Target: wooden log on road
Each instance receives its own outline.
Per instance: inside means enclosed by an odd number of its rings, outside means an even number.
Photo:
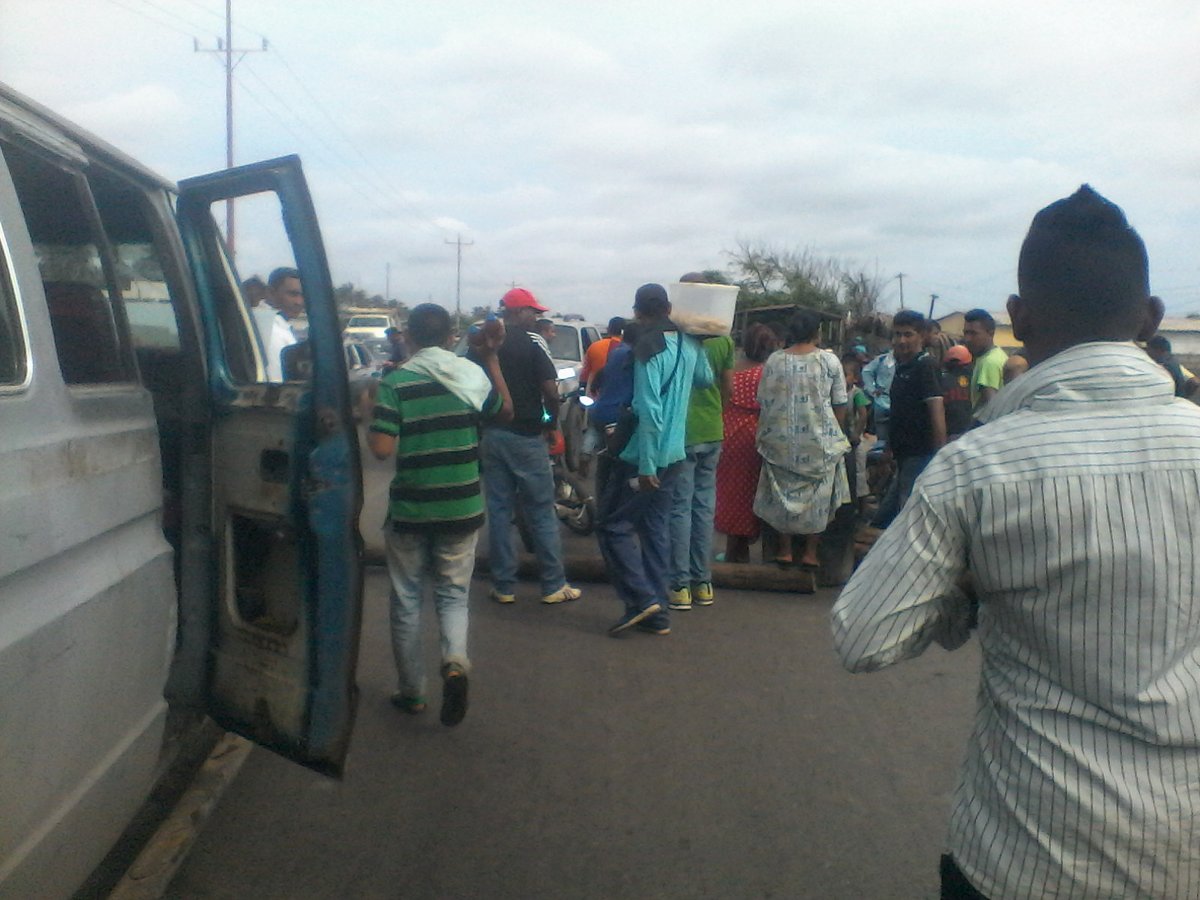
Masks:
[[[816,587],[813,573],[793,568],[782,568],[772,565],[713,562],[712,567],[714,585],[719,588],[809,594],[815,593]],[[608,582],[607,566],[600,555],[586,557],[568,556],[564,558],[567,578],[573,582]],[[535,558],[527,553],[518,556],[518,573],[521,578],[537,579],[539,572]],[[488,557],[481,553],[476,560],[475,573],[480,575],[488,573]]]

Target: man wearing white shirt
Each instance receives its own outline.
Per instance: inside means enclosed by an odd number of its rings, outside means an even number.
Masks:
[[[1146,249],[1119,209],[1086,186],[1038,213],[1022,246],[1018,270],[1020,294],[1007,303],[1015,335],[1027,348],[1031,370],[999,391],[980,416],[986,423],[941,450],[918,480],[908,505],[867,556],[833,608],[833,632],[838,653],[851,671],[871,671],[919,654],[934,640],[952,650],[977,633],[983,660],[976,720],[956,790],[942,872],[942,898],[1142,897],[1182,898],[1200,895],[1200,409],[1174,397],[1171,381],[1131,341],[1151,337],[1163,315],[1162,302],[1149,294]]]
[[[268,318],[256,316],[260,326],[266,360],[268,380],[273,383],[284,381],[281,359],[282,350],[298,342],[288,322],[303,314],[305,310],[303,293],[298,270],[290,267],[280,267],[271,272],[268,279],[266,303],[275,313]]]

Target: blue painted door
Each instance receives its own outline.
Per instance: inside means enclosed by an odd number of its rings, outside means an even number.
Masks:
[[[356,525],[361,505],[361,474],[357,432],[351,412],[344,353],[330,275],[313,205],[297,157],[287,157],[181,182],[177,208],[180,231],[198,291],[212,405],[214,603],[207,620],[207,711],[223,726],[318,771],[340,776],[352,728],[357,692],[354,680],[361,614],[361,546]],[[237,253],[219,226],[229,200],[236,200]]]

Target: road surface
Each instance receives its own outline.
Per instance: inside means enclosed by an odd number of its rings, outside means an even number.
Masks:
[[[828,622],[832,591],[806,596],[722,591],[715,606],[675,614],[671,636],[603,636],[620,609],[607,585],[586,585],[582,601],[553,608],[536,603],[536,584],[522,584],[515,606],[502,607],[486,600],[486,582],[475,580],[472,592],[472,697],[466,721],[454,730],[438,725],[436,700],[421,718],[401,714],[387,703],[395,682],[387,632],[385,576],[377,568],[369,575],[359,679],[362,696],[345,781],[333,782],[256,748],[215,813],[167,895],[176,898],[759,898],[917,898],[937,896],[937,868],[956,772],[970,724],[980,657],[973,643],[951,655],[934,648],[922,659],[871,675],[849,676],[831,652]],[[437,650],[429,634],[428,658],[433,666]]]

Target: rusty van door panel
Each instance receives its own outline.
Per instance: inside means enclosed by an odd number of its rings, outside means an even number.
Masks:
[[[216,602],[208,617],[207,709],[220,724],[303,764],[329,774],[340,775],[353,722],[357,691],[354,680],[361,612],[361,550],[356,521],[361,505],[361,470],[332,285],[314,212],[297,157],[288,157],[181,182],[177,216],[197,287],[209,366],[209,388],[213,409],[213,539],[217,549]],[[237,265],[213,218],[237,197]],[[240,285],[253,273],[270,282],[267,299],[258,303]]]

